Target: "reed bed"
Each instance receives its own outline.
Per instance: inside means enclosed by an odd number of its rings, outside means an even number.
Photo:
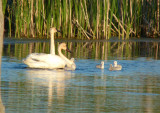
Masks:
[[[160,30],[159,26],[160,22],[159,17],[159,0],[46,0],[48,1],[42,0],[7,0],[3,0],[3,9],[5,16],[5,24],[6,34],[11,37],[14,34],[15,37],[37,37],[41,38],[45,37],[49,37],[49,29],[54,26],[62,31],[62,34],[58,34],[57,36],[67,39],[71,38],[82,39],[108,39],[113,36],[117,36],[123,39],[127,39],[130,37],[160,37]]]

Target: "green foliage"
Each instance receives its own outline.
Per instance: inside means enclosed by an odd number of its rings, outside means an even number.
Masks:
[[[152,34],[156,34],[156,36],[159,36],[159,31],[156,31],[158,19],[157,21],[157,14],[158,8],[155,0],[145,0],[141,1],[137,0],[46,0],[48,1],[42,0],[14,0],[7,3],[7,0],[3,0],[3,11],[8,23],[6,27],[9,36],[11,37],[11,34],[15,34],[15,37],[19,37],[23,36],[28,37],[49,37],[49,31],[50,27],[55,27],[61,30],[62,34],[57,35],[67,39],[71,38],[84,39],[108,39],[112,36],[118,36],[123,39],[128,39],[129,37],[142,36],[151,36]],[[98,37],[95,36],[98,32]]]

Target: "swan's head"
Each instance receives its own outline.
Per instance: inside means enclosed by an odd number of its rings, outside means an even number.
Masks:
[[[61,32],[55,28],[55,27],[51,27],[53,28],[50,28],[50,33],[52,33]]]
[[[66,43],[62,43],[57,47],[61,50],[62,49],[68,51],[66,52],[71,52],[67,47]]]
[[[102,67],[100,68],[104,69],[104,61],[101,61],[101,65]]]
[[[57,47],[62,49],[65,50],[67,49],[66,43],[62,43]]]
[[[70,61],[74,62],[76,60],[73,58],[71,58]]]
[[[117,61],[114,61],[114,66],[117,66]]]
[[[104,61],[101,61],[101,64],[104,65]]]

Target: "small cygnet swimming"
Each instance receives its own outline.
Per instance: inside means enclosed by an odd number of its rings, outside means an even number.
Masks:
[[[110,64],[110,66],[109,70],[111,71],[118,70],[116,71],[121,70],[122,70],[122,66],[117,64],[117,61],[114,61],[114,65]]]
[[[100,65],[96,65],[96,68],[104,69],[104,60],[103,62],[102,60]]]
[[[73,58],[70,59],[71,63],[72,62],[70,65],[66,65],[64,69],[67,70],[72,70],[72,71],[76,69],[75,59]]]

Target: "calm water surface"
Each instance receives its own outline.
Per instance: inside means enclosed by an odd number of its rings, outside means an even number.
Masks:
[[[79,113],[85,112],[86,113],[104,113],[108,112],[115,113],[119,112],[128,113],[159,113],[160,111],[160,63],[159,42],[146,41],[138,42],[99,42],[67,42],[69,48],[75,52],[71,54],[63,52],[69,58],[73,57],[76,58],[77,69],[74,71],[54,70],[36,69],[31,69],[22,63],[22,59],[26,57],[29,53],[36,52],[42,52],[49,53],[49,43],[44,41],[40,42],[36,42],[10,43],[6,41],[4,48],[2,60],[1,79],[1,97],[7,113],[52,113],[56,112]],[[124,67],[121,71],[109,71],[109,65],[115,60]],[[103,60],[105,63],[105,69],[103,70],[94,67]],[[55,47],[59,44],[58,40]]]

